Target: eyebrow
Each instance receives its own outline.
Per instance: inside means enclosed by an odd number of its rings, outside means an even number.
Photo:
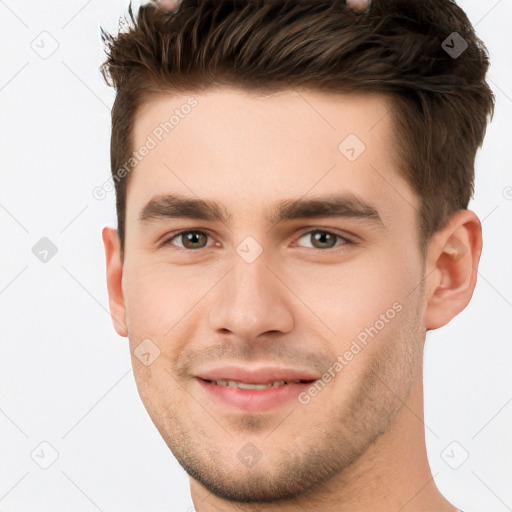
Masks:
[[[382,220],[376,207],[353,194],[339,194],[316,197],[308,199],[303,198],[284,200],[276,203],[267,218],[272,223],[276,224],[283,221],[308,218],[333,217],[358,218],[382,224]],[[153,197],[140,212],[138,219],[142,222],[172,218],[184,218],[228,224],[231,218],[231,214],[215,201],[173,194],[166,194]]]

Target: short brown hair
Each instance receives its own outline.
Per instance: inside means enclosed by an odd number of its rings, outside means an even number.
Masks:
[[[388,95],[391,100],[399,169],[422,201],[418,218],[423,245],[456,212],[467,207],[474,190],[474,164],[476,152],[483,142],[487,124],[494,114],[494,96],[485,79],[489,63],[488,53],[462,9],[450,0],[373,0],[370,11],[357,15],[347,8],[345,0],[184,0],[176,13],[164,13],[152,3],[140,6],[135,20],[130,2],[128,10],[131,20],[129,28],[114,36],[101,29],[102,40],[106,47],[107,59],[101,67],[104,79],[117,90],[112,112],[111,169],[115,179],[118,229],[123,249],[125,232],[126,194],[130,173],[120,180],[117,172],[133,154],[133,128],[136,111],[146,99],[163,91],[191,92],[224,85],[265,93],[299,87],[319,91],[344,93],[364,92]],[[448,50],[456,45],[464,51],[458,56]]]

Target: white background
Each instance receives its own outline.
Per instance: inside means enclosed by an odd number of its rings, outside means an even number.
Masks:
[[[115,94],[105,85],[98,69],[104,58],[99,29],[116,30],[118,17],[127,12],[128,0],[78,0],[37,2],[0,0],[1,73],[0,78],[0,227],[1,231],[0,294],[1,341],[0,376],[0,512],[85,511],[187,511],[191,505],[187,478],[151,422],[139,398],[132,375],[127,340],[115,334],[108,311],[101,229],[105,224],[115,225],[113,193],[101,201],[94,199],[91,191],[109,177],[110,108]],[[512,84],[511,39],[512,1],[459,1],[489,49],[492,62],[489,79],[497,98],[496,115],[477,160],[476,196],[471,206],[483,220],[484,248],[477,287],[471,305],[449,325],[428,335],[425,357],[425,421],[429,459],[436,483],[449,500],[466,512],[505,512],[512,509],[512,374],[509,370],[512,356],[511,218],[512,154]],[[45,264],[31,250],[42,237],[48,237],[59,251]],[[59,457],[47,470],[39,467],[50,462],[53,448]],[[55,52],[46,59],[37,54],[51,49],[58,44]]]

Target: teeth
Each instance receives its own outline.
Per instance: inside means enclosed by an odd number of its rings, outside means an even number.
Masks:
[[[247,383],[231,380],[215,380],[211,381],[218,385],[223,386],[227,386],[244,389],[266,389],[272,387],[277,387],[282,386],[289,383],[298,383],[301,381],[290,381],[288,382],[283,380],[279,381],[275,381],[270,383],[264,384],[255,384]]]

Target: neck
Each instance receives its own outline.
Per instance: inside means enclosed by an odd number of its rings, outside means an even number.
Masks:
[[[437,489],[428,463],[425,440],[423,392],[423,376],[421,370],[409,395],[389,427],[356,462],[318,488],[298,496],[295,500],[270,504],[262,503],[238,503],[230,502],[213,495],[194,479],[190,478],[191,497],[197,512],[274,511],[278,508],[280,512],[295,511],[299,508],[324,512],[366,512],[376,510],[382,512],[457,512],[456,508],[447,501]]]

